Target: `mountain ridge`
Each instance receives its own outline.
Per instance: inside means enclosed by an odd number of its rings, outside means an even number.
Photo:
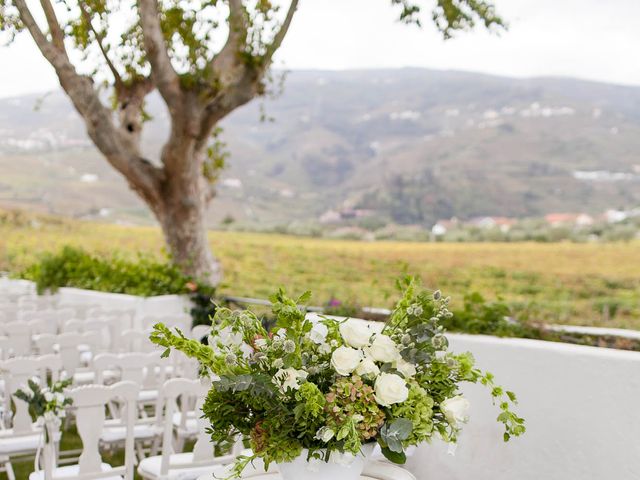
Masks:
[[[212,224],[229,217],[252,226],[318,220],[327,210],[354,209],[365,210],[381,222],[429,225],[441,218],[489,215],[524,217],[559,211],[598,212],[608,208],[640,205],[640,88],[562,77],[513,78],[463,72],[409,68],[337,71],[311,70],[289,72],[281,96],[255,101],[230,115],[222,124],[231,157],[211,213]],[[101,215],[114,220],[149,222],[150,214],[89,143],[80,120],[62,94],[54,92],[38,103],[38,95],[0,100],[0,203],[75,216]],[[143,137],[146,154],[155,159],[167,130],[167,115],[157,97],[151,97],[148,107],[154,119]],[[261,105],[276,122],[260,122]],[[29,101],[40,104],[37,113],[29,109]]]

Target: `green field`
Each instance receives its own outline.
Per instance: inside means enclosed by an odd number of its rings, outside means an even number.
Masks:
[[[395,279],[403,273],[419,275],[427,286],[440,289],[459,303],[466,292],[477,291],[490,299],[501,297],[515,308],[519,315],[535,321],[629,328],[640,328],[640,242],[599,244],[554,243],[437,243],[365,242],[294,237],[281,235],[229,232],[210,232],[211,246],[223,263],[225,278],[221,293],[264,298],[279,285],[294,293],[313,290],[313,304],[322,304],[333,296],[343,302],[367,306],[389,307],[396,296]],[[5,213],[0,218],[0,270],[17,271],[36,259],[41,252],[57,250],[68,243],[97,253],[110,253],[116,250],[132,256],[140,252],[157,256],[163,256],[163,244],[160,231],[156,228],[112,225]]]

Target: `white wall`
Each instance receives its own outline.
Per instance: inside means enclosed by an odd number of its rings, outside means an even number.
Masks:
[[[447,455],[447,446],[440,442],[420,447],[408,461],[408,468],[421,480],[640,480],[640,353],[528,340],[450,334],[449,338],[454,351],[472,351],[478,366],[495,373],[497,382],[516,392],[519,398],[518,413],[526,419],[527,433],[505,444],[502,440],[502,427],[495,420],[499,410],[490,401],[488,392],[481,386],[469,386],[463,391],[472,404],[471,419],[461,436],[455,456]]]

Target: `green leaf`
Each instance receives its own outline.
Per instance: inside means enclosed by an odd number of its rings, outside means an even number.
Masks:
[[[166,348],[161,355],[161,358],[165,358],[169,357],[171,350],[170,348]]]
[[[382,453],[387,459],[393,463],[402,465],[406,463],[406,454],[403,452],[395,452],[385,447],[381,448]]]

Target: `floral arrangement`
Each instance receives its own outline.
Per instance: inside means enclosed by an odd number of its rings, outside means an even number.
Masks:
[[[260,457],[265,464],[291,462],[308,449],[308,457],[328,460],[332,452],[357,455],[365,443],[377,442],[387,458],[396,463],[403,464],[407,447],[440,438],[454,444],[466,419],[469,403],[459,392],[461,382],[480,383],[488,387],[500,410],[497,420],[505,425],[504,441],[525,432],[524,421],[510,409],[516,402],[516,395],[494,384],[493,376],[476,369],[471,353],[451,354],[440,321],[451,316],[448,297],[419,288],[415,280],[409,278],[402,282],[404,293],[387,323],[376,330],[365,322],[353,319],[344,321],[323,317],[315,321],[308,319],[298,305],[308,303],[309,293],[293,301],[281,289],[272,297],[273,311],[277,321],[273,332],[267,332],[252,312],[220,309],[216,312],[208,345],[187,338],[178,330],[174,332],[162,324],[156,325],[151,336],[153,342],[166,348],[166,356],[174,348],[199,361],[203,371],[209,372],[214,380],[203,407],[204,416],[209,420],[212,442],[225,443],[239,434],[249,439],[253,456],[238,457],[233,473],[238,476],[249,461]]]
[[[51,383],[49,386],[41,387],[39,378],[35,377],[28,380],[27,385],[16,391],[15,397],[26,402],[29,406],[30,411],[34,415],[37,426],[49,425],[55,428],[59,427],[63,419],[66,415],[66,408],[72,404],[72,400],[64,395],[64,390],[71,385],[73,379],[67,379]],[[48,429],[44,427],[45,442],[49,441],[48,437],[49,433]]]

